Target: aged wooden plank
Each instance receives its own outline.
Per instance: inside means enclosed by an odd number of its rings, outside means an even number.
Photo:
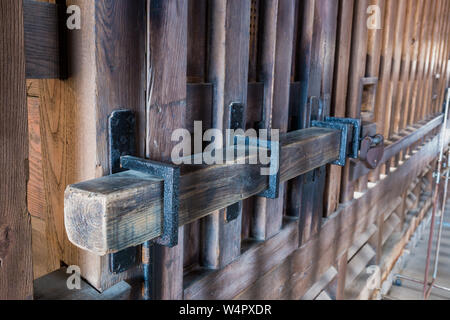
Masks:
[[[0,163],[2,170],[0,177],[0,300],[9,299],[31,299],[33,292],[33,279],[31,241],[31,227],[26,198],[28,174],[28,140],[25,69],[23,6],[21,1],[7,0],[0,3],[0,106],[1,110],[0,125],[1,148]]]
[[[311,67],[309,76],[308,91],[309,104],[307,106],[310,117],[306,122],[306,126],[310,125],[309,120],[317,120],[330,114],[330,100],[334,66],[335,41],[338,10],[337,2],[333,1],[316,1],[314,11],[313,34],[311,48]],[[302,194],[301,198],[299,227],[301,232],[300,239],[300,243],[306,242],[313,234],[317,233],[320,227],[323,214],[323,200],[326,177],[326,167],[322,167],[303,176]],[[323,47],[324,42],[328,44],[327,48]],[[323,109],[319,110],[321,105]]]
[[[318,278],[317,276],[324,273],[345,251],[353,243],[353,239],[363,232],[380,210],[379,206],[388,205],[402,193],[407,186],[437,154],[438,150],[438,139],[434,138],[397,169],[358,199],[354,200],[346,206],[342,208],[326,221],[322,228],[322,232],[296,251],[293,245],[290,250],[295,250],[295,254],[284,260],[278,260],[279,267],[275,268],[275,260],[280,257],[277,249],[271,254],[278,254],[270,259],[265,259],[269,246],[275,246],[280,237],[289,235],[295,230],[287,229],[275,237],[255,246],[226,268],[222,270],[194,275],[185,288],[185,299],[230,299],[244,294],[248,297],[257,299],[300,298]],[[387,188],[399,181],[398,188]],[[367,208],[371,208],[366,216],[361,215]],[[280,276],[276,282],[270,281],[278,275]],[[282,257],[290,254],[283,251]],[[295,222],[285,227],[291,227]],[[250,282],[254,284],[249,288]]]
[[[151,0],[148,5],[148,31],[147,82],[147,116],[146,157],[158,161],[168,161],[171,157],[172,148],[175,144],[170,138],[174,130],[186,127],[186,101],[187,95],[186,91],[187,73],[187,33],[188,1],[165,1]],[[154,254],[150,259],[154,266],[154,271],[151,275],[155,292],[151,294],[153,298],[162,299],[183,299],[183,240],[184,230],[180,228],[178,236],[178,245],[173,248],[169,248],[157,245],[154,246]],[[149,248],[143,248],[145,257]]]
[[[67,232],[72,242],[99,255],[117,251],[159,236],[161,232],[162,182],[150,176],[133,171],[129,171],[69,186],[66,193],[65,208],[65,220]],[[179,220],[180,226],[194,221],[265,190],[268,186],[268,177],[261,174],[260,169],[266,165],[250,164],[250,156],[244,156],[247,164],[226,164],[191,166],[187,165],[183,167],[180,183],[180,197]],[[312,128],[284,134],[281,141],[280,169],[280,180],[284,182],[325,164],[338,157],[339,132],[331,129]]]
[[[276,23],[275,30],[275,39],[267,39],[275,45],[274,51],[264,49],[263,54],[274,55],[273,68],[273,73],[270,77],[269,72],[263,71],[263,80],[267,75],[273,84],[273,91],[264,95],[268,98],[271,94],[272,101],[268,102],[264,107],[264,124],[265,128],[271,128],[280,130],[280,133],[285,133],[288,128],[290,85],[293,46],[295,1],[278,1],[270,7],[270,13],[266,13],[269,17],[274,14],[279,17],[274,19]],[[256,202],[253,224],[253,236],[257,239],[264,240],[276,234],[281,228],[283,217],[283,204],[285,196],[286,184],[281,184],[280,186],[278,199],[271,200],[264,198],[258,198]],[[270,67],[270,62],[267,66],[263,63],[262,68]]]
[[[395,20],[395,32],[394,41],[393,61],[391,73],[387,100],[385,107],[385,118],[384,137],[388,139],[398,132],[394,132],[395,112],[395,103],[398,91],[397,87],[399,78],[401,63],[403,45],[402,38],[404,37],[405,21],[407,13],[407,0],[398,0],[398,7],[397,16]]]
[[[344,0],[339,2],[338,21],[338,25],[336,45],[336,59],[335,64],[333,89],[331,97],[331,115],[335,117],[345,117],[346,107],[346,100],[348,84],[348,72],[350,65],[350,57],[352,33],[353,17],[354,0]],[[340,196],[341,178],[342,168],[338,166],[330,166],[327,175],[327,180],[324,200],[325,210],[325,217],[330,216],[337,208],[339,204]]]
[[[297,55],[295,63],[298,80],[298,87],[291,93],[291,97],[295,95],[296,99],[291,98],[292,103],[291,110],[291,115],[295,120],[291,128],[292,130],[307,128],[307,119],[309,115],[307,106],[309,85],[309,81],[311,69],[312,39],[313,39],[314,23],[315,0],[300,1],[299,8],[299,17],[301,17],[301,31],[299,37],[299,43],[297,49]],[[302,192],[304,177],[299,177],[288,184],[287,205],[287,215],[296,217],[300,216]]]
[[[64,5],[32,0],[23,0],[25,40],[26,77],[32,79],[57,78],[64,78],[67,74],[67,63],[64,38],[65,36],[65,9]]]
[[[191,133],[194,132],[194,121],[203,121],[203,128],[211,129],[213,85],[209,84],[205,84],[206,78],[206,71],[208,32],[207,26],[208,20],[208,0],[188,0],[187,41],[187,87],[186,110],[190,110],[186,114],[186,127]],[[199,220],[184,227],[184,235],[183,262],[185,270],[191,268],[196,267],[200,263],[201,243],[201,224]],[[206,88],[210,90],[202,90]]]
[[[361,106],[359,105],[360,81],[364,77],[366,65],[367,45],[368,36],[367,19],[367,14],[368,0],[355,2],[353,19],[352,42],[350,61],[352,61],[349,70],[348,91],[346,101],[346,116],[352,118],[360,118],[361,114]],[[347,163],[342,172],[342,180],[340,196],[341,204],[350,201],[353,197],[355,189],[354,183],[349,179],[350,167],[348,163]]]
[[[281,4],[278,0],[270,1],[261,2],[261,10],[264,23],[261,25],[261,63],[258,74],[258,78],[263,82],[264,86],[263,101],[261,115],[262,120],[260,126],[268,129],[272,128],[272,115],[274,111],[276,89],[275,86],[276,81],[275,77],[285,76],[284,74],[276,73],[277,57],[278,50],[277,49],[277,37],[281,32],[278,31],[278,26],[279,8]],[[270,200],[262,198],[255,198],[255,207],[251,223],[251,235],[256,239],[265,240],[277,232],[281,229],[283,202],[283,197],[280,199]],[[282,52],[288,54],[292,54],[292,49],[291,52]],[[290,82],[290,74],[288,74],[289,80]],[[270,223],[273,218],[274,223]],[[284,20],[281,19],[281,25]]]
[[[230,107],[233,102],[241,103],[244,107],[242,126],[245,126],[247,103],[247,91],[249,62],[250,24],[250,14],[251,4],[250,0],[234,0],[220,1],[216,0],[211,2],[211,38],[208,75],[208,80],[214,84],[214,90],[212,119],[212,127],[223,131],[230,128]],[[214,213],[204,219],[204,241],[202,251],[203,265],[213,268],[221,268],[239,256],[241,248],[242,203],[231,203],[238,212],[238,217],[232,221],[226,221],[226,210]]]

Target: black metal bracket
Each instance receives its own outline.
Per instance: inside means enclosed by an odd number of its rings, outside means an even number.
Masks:
[[[270,156],[269,179],[269,187],[264,191],[256,196],[262,197],[270,199],[277,199],[279,195],[279,188],[280,174],[279,170],[280,152],[279,141],[269,140],[264,140],[257,138],[246,136],[245,135],[245,142],[246,146],[251,146],[260,148],[265,148],[270,150]],[[235,136],[234,143],[237,144],[240,139],[244,138],[244,137],[240,136]]]
[[[171,247],[177,246],[178,242],[179,217],[178,213],[179,205],[179,191],[180,169],[179,167],[174,165],[147,160],[129,156],[121,157],[121,168],[142,172],[156,177],[164,181],[164,193],[163,224],[163,231],[161,237],[155,240],[154,241],[160,245]]]
[[[340,166],[345,166],[346,162],[346,157],[348,156],[352,158],[358,158],[359,147],[361,126],[361,121],[358,119],[342,118],[338,118],[326,117],[324,121],[312,121],[311,124],[312,127],[317,127],[335,129],[340,130],[341,134],[339,156],[338,160],[331,163]],[[352,143],[351,152],[347,152],[347,148],[349,135],[350,125],[352,128]]]
[[[132,111],[128,110],[120,110],[112,112],[108,120],[108,131],[110,175],[127,170],[134,170],[144,172],[164,181],[164,194],[163,229],[161,237],[153,241],[164,246],[172,247],[177,245],[178,241],[178,219],[179,197],[179,184],[180,168],[173,165],[132,157],[136,154],[136,118]],[[109,255],[109,263],[110,271],[115,274],[121,273],[129,269],[137,264],[138,252],[137,247],[131,247]]]
[[[245,126],[244,115],[245,117],[245,108],[244,104],[237,102],[232,102],[229,107],[229,119],[228,128],[233,130],[242,129],[244,130]],[[242,212],[242,203],[241,201],[226,207],[226,221],[229,222],[236,220]]]
[[[120,157],[126,155],[132,155],[136,154],[136,141],[135,134],[136,118],[132,111],[128,110],[118,110],[113,112],[108,119],[109,161],[109,173],[113,174],[124,171],[120,165]],[[109,267],[111,273],[118,274],[124,272],[137,265],[138,255],[137,247],[131,247],[109,255]]]
[[[357,159],[358,157],[359,150],[360,146],[361,128],[361,119],[345,118],[327,117],[326,116],[325,121],[330,122],[328,121],[334,122],[341,123],[349,125],[352,125],[352,150],[348,154],[349,158]]]

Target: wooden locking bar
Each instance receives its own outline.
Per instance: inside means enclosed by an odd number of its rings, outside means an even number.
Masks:
[[[127,171],[120,173],[68,186],[65,193],[65,226],[70,241],[79,247],[100,255],[116,252],[161,236],[162,220],[163,182],[151,176],[135,171]],[[199,165],[185,165],[181,167],[179,217],[179,226],[185,225],[239,201],[260,193],[268,188],[268,176],[261,175],[260,170],[264,165],[249,164],[249,155],[245,159],[247,164]],[[339,155],[340,131],[332,129],[310,128],[285,134],[280,137],[280,181],[284,182],[336,160]]]

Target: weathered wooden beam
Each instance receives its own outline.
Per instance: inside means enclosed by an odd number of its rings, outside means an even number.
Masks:
[[[24,21],[26,72],[26,77],[32,79],[39,79],[64,78],[66,75],[66,60],[64,36],[66,28],[65,23],[65,7],[61,4],[57,4],[31,0],[23,0],[24,17]]]
[[[441,125],[443,121],[443,115],[440,115],[433,118],[424,124],[418,129],[409,134],[403,136],[399,139],[393,143],[385,147],[383,157],[379,165],[381,165],[392,158],[400,152],[410,146],[424,137],[428,134],[434,129]],[[360,177],[368,173],[372,170],[368,168],[362,161],[350,159],[350,177],[351,181],[354,181]]]
[[[26,196],[28,175],[28,141],[25,72],[25,56],[23,46],[24,37],[23,20],[23,7],[21,1],[13,0],[5,0],[0,2],[0,109],[1,113],[0,122],[0,165],[2,169],[0,176],[0,300],[9,299],[31,299],[33,291],[33,281],[31,246],[31,226],[27,206]]]
[[[157,237],[161,234],[163,190],[163,182],[153,177],[134,171],[129,171],[69,186],[66,191],[65,200],[65,225],[70,241],[76,245],[99,255],[115,252]],[[268,186],[268,177],[260,174],[261,165],[254,165],[248,164],[230,164],[206,166],[197,166],[187,165],[183,167],[180,183],[179,225],[184,225],[206,216],[215,211],[264,191]],[[338,158],[340,131],[329,129],[312,128],[293,132],[283,135],[280,142],[280,180],[284,182],[324,165]]]

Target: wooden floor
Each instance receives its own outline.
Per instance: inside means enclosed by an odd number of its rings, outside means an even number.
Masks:
[[[445,287],[450,288],[450,198],[447,202],[444,218],[443,232],[439,259],[438,274],[436,284]],[[422,280],[423,282],[426,261],[427,247],[429,232],[429,223],[424,233],[418,242],[416,247],[411,250],[411,253],[406,260],[404,267],[400,273],[402,275]],[[385,299],[404,300],[422,300],[423,285],[406,280],[401,280],[401,286],[393,285]],[[429,300],[450,300],[450,292],[445,291],[440,289],[434,288]],[[432,259],[430,265],[430,280],[432,276],[434,265],[434,256],[436,251],[437,231],[439,227],[439,217],[435,227]]]

